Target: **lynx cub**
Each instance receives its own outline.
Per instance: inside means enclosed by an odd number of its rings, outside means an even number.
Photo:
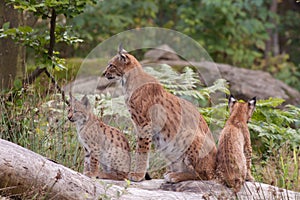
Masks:
[[[130,153],[130,149],[128,141],[124,134],[119,130],[105,124],[94,115],[86,95],[79,101],[70,95],[71,100],[68,114],[68,118],[71,122],[75,121],[79,140],[84,147],[85,151],[84,166],[84,174],[90,177],[94,177],[106,179],[122,180],[128,177],[128,174],[130,170],[130,164],[131,160]],[[102,172],[99,171],[99,162],[102,168]]]
[[[173,183],[186,180],[207,179],[212,179],[215,171],[215,157],[217,152],[214,140],[206,122],[193,104],[166,91],[160,83],[155,78],[143,71],[142,67],[135,57],[131,55],[121,48],[119,48],[119,53],[110,61],[103,75],[110,80],[120,80],[124,90],[126,104],[129,110],[137,132],[136,165],[134,172],[130,173],[129,178],[134,181],[141,181],[145,175],[149,160],[149,153],[152,143],[160,154],[167,161],[168,167],[168,172],[164,175],[165,181]]]
[[[226,123],[226,124],[220,135],[219,144],[217,155],[217,165],[216,174],[218,179],[224,184],[232,188],[235,193],[239,192],[246,179],[249,181],[255,181],[251,174],[251,162],[252,150],[250,138],[250,133],[248,129],[247,123],[251,117],[253,112],[255,108],[256,101],[256,97],[252,98],[252,99],[245,103],[239,102],[231,95],[228,103],[230,112],[230,116]]]

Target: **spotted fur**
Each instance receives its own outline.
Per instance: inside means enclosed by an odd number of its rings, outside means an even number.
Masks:
[[[149,160],[149,153],[152,142],[157,151],[165,159],[168,164],[168,171],[164,174],[165,181],[173,183],[188,180],[193,180],[200,179],[207,180],[213,178],[215,170],[215,164],[216,148],[214,140],[206,122],[193,104],[166,91],[157,80],[142,69],[141,65],[134,56],[128,53],[124,49],[119,49],[119,53],[109,61],[109,63],[103,74],[107,78],[111,80],[120,80],[124,90],[126,104],[130,113],[135,126],[137,143],[135,156],[136,164],[134,171],[129,176],[132,181],[141,181],[145,174]]]
[[[254,179],[251,174],[251,162],[252,150],[250,138],[250,133],[248,129],[247,123],[250,119],[255,108],[256,98],[254,98],[245,103],[239,102],[232,96],[230,96],[228,106],[229,104],[230,116],[227,121],[225,126],[220,135],[217,156],[217,162],[216,177],[224,184],[233,189],[235,193],[239,192],[245,181],[246,180],[253,181]]]
[[[130,164],[131,160],[129,143],[125,135],[119,130],[113,127],[107,125],[97,118],[93,113],[87,97],[85,95],[80,102],[74,98],[71,98],[71,104],[68,113],[68,119],[76,124],[77,131],[79,140],[85,149],[84,168],[83,173],[90,177],[95,177],[105,179],[124,180],[122,179],[128,178],[128,174],[130,170]],[[100,164],[102,171],[99,170],[99,164]]]

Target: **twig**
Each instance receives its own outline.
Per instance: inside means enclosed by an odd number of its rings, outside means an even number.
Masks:
[[[53,75],[46,69],[45,71],[44,71],[47,76],[51,79],[51,81],[57,89],[62,95],[62,98],[65,103],[69,106],[70,104],[68,100],[66,100],[64,91],[62,90],[56,81]]]

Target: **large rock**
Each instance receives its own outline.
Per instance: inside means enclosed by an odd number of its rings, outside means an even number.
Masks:
[[[144,56],[145,58],[146,59],[151,61],[166,60],[180,60],[180,59],[174,50],[167,45],[161,45],[154,49],[152,49],[146,52]]]
[[[287,103],[296,105],[300,105],[300,95],[299,91],[298,91],[279,80],[278,80],[271,76],[268,72],[264,72],[259,70],[253,70],[235,67],[230,65],[211,62],[191,62],[183,61],[159,60],[155,63],[162,64],[167,64],[171,66],[193,66],[197,68],[201,76],[205,75],[205,79],[204,83],[210,83],[214,82],[218,78],[222,78],[228,81],[230,86],[230,90],[233,95],[239,99],[247,99],[251,98],[255,96],[259,99],[267,99],[271,97],[275,97],[284,99]],[[143,64],[147,64],[147,61],[144,61]],[[150,62],[153,64],[153,61]]]

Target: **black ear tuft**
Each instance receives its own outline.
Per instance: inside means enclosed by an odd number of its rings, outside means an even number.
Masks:
[[[255,107],[256,103],[256,97],[251,98],[253,99],[248,100],[249,107],[250,106],[251,106]]]
[[[88,99],[86,95],[84,95],[81,100],[81,102],[87,109],[91,109],[89,108],[91,107]]]
[[[127,55],[126,57],[127,51],[123,49],[122,44],[120,44],[118,50],[119,60],[125,63],[127,63]]]
[[[72,102],[73,96],[72,98],[71,89],[69,92],[70,101]]]
[[[118,47],[118,54],[122,54],[123,46],[123,44],[121,42]]]
[[[231,93],[230,96],[228,100],[228,104],[230,105],[235,103],[237,101]]]
[[[228,100],[228,107],[231,114],[233,106],[237,101],[233,96],[234,95],[230,95],[229,99]]]
[[[124,49],[123,50],[123,46],[122,43],[120,43],[118,49],[118,54],[120,55],[129,53]]]
[[[69,92],[70,100],[70,102],[71,104],[79,101],[72,95],[71,89]]]

